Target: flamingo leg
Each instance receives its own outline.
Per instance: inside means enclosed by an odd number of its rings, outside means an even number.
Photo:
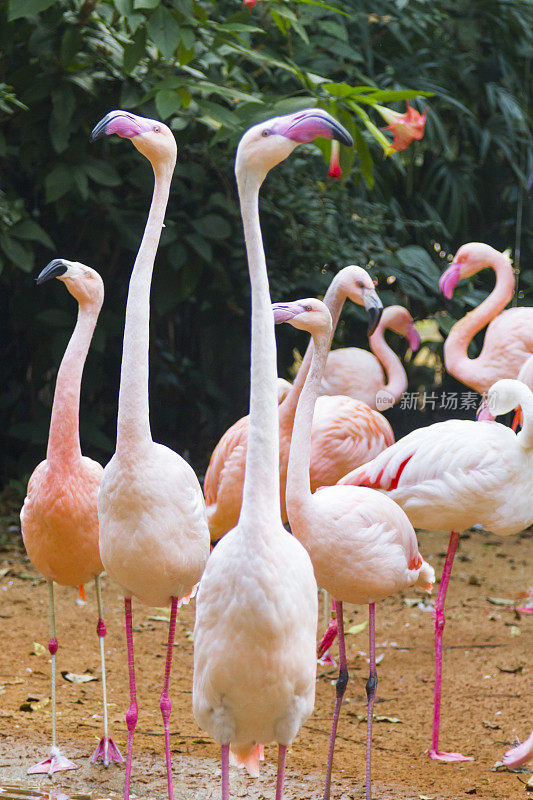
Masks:
[[[229,751],[230,747],[228,743],[227,745],[222,745],[221,750],[221,763],[222,785],[222,800],[229,800]]]
[[[440,718],[442,669],[442,644],[443,632],[445,624],[444,605],[454,558],[459,540],[459,532],[451,532],[446,558],[434,608],[433,613],[435,636],[435,675],[434,698],[434,712],[432,734],[432,744],[428,754],[432,759],[446,762],[461,761],[470,761],[474,758],[464,756],[460,753],[439,751],[438,746]]]
[[[130,692],[130,705],[126,714],[126,721],[128,733],[124,795],[124,800],[129,800],[131,775],[133,742],[135,729],[138,716],[138,705],[136,695],[135,675],[133,641],[132,610],[131,601],[131,597],[126,597],[124,601],[125,608],[126,633],[128,656],[128,661]]]
[[[61,752],[57,746],[56,725],[56,678],[55,657],[58,647],[58,642],[56,636],[55,619],[54,592],[53,581],[48,581],[49,598],[50,637],[48,647],[51,657],[51,685],[52,707],[52,745],[49,758],[33,766],[28,769],[28,774],[47,774],[51,777],[55,772],[67,770],[76,769],[77,765],[65,757]]]
[[[170,746],[169,719],[172,706],[169,694],[169,687],[175,632],[177,605],[177,597],[171,597],[171,613],[170,620],[166,662],[163,688],[160,699],[160,707],[163,719],[166,761],[168,794],[169,800],[173,800],[173,790]]]
[[[368,703],[367,710],[367,731],[366,754],[366,800],[371,800],[372,795],[371,790],[371,747],[372,733],[373,707],[378,681],[375,659],[375,603],[369,604],[369,648],[370,674],[366,686],[366,690]]]
[[[106,687],[105,653],[104,646],[104,638],[106,634],[106,628],[103,616],[103,609],[99,577],[95,576],[95,585],[98,609],[97,634],[99,638],[101,663],[103,708],[104,734],[99,743],[91,759],[92,763],[96,763],[101,757],[106,768],[107,768],[111,762],[123,763],[124,760],[113,740],[108,734],[107,692]]]
[[[278,749],[278,767],[277,776],[276,793],[275,800],[282,800],[283,792],[283,786],[286,756],[287,746],[279,744]]]
[[[348,674],[345,647],[342,601],[333,600],[337,617],[339,648],[339,664],[340,668],[339,675],[336,685],[336,697],[333,716],[329,747],[325,786],[323,800],[329,800],[332,766],[336,734],[341,705],[343,697],[348,681]]]

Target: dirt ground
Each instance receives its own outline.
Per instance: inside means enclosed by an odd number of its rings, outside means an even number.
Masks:
[[[433,682],[433,634],[430,605],[413,591],[389,599],[377,607],[378,698],[374,708],[373,783],[375,800],[463,800],[474,797],[486,800],[508,800],[531,797],[525,785],[532,771],[513,773],[493,768],[509,745],[528,734],[533,724],[532,677],[533,615],[516,612],[512,603],[525,604],[522,592],[533,591],[532,557],[533,533],[501,539],[486,533],[472,533],[462,537],[448,592],[444,655],[441,747],[476,757],[472,763],[444,764],[433,762],[424,753],[430,741]],[[19,549],[0,552],[0,751],[0,798],[14,797],[93,798],[117,798],[123,790],[123,767],[90,766],[89,758],[101,734],[101,680],[79,684],[67,682],[60,672],[100,675],[94,586],[87,586],[87,605],[77,606],[75,589],[56,588],[59,747],[79,764],[79,770],[56,774],[53,783],[45,776],[26,776],[27,767],[49,755],[50,727],[47,588]],[[156,800],[166,797],[162,728],[159,704],[168,626],[164,609],[149,609],[134,601],[134,636],[140,713],[134,747],[132,790],[138,798]],[[170,716],[175,800],[206,800],[220,797],[219,749],[196,725],[191,708],[193,603],[179,612],[171,689],[173,708]],[[331,800],[353,800],[364,797],[367,630],[347,636],[350,678],[340,719]],[[318,800],[322,795],[336,670],[318,665],[316,709],[289,751],[285,798],[289,800]],[[125,755],[125,713],[129,703],[122,600],[115,585],[103,577],[110,723],[115,741]],[[231,797],[274,798],[275,746],[268,746],[261,779],[253,780],[233,768],[230,775]],[[420,550],[441,575],[447,541],[445,534],[420,534]],[[367,608],[345,608],[347,629],[367,620]]]

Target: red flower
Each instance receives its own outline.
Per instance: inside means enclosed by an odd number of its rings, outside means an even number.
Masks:
[[[328,177],[332,177],[340,179],[342,175],[342,171],[340,166],[339,157],[339,143],[336,139],[332,141],[331,151],[330,162],[328,170]]]
[[[386,121],[390,123],[384,130],[389,130],[393,133],[394,138],[386,154],[406,150],[413,139],[419,140],[423,137],[425,126],[427,109],[421,114],[407,103],[407,111],[402,114],[382,106],[376,106],[376,108]]]
[[[251,9],[255,4],[256,4],[257,0],[243,0],[243,5],[246,7]]]

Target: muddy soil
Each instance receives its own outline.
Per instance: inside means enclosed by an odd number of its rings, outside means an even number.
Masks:
[[[433,685],[433,634],[430,605],[413,591],[388,599],[376,608],[376,634],[379,682],[373,741],[374,800],[466,800],[473,797],[485,800],[510,800],[529,797],[525,784],[532,772],[492,771],[508,746],[528,734],[533,724],[532,682],[533,614],[518,613],[512,604],[524,605],[523,592],[533,590],[531,563],[533,534],[529,532],[503,540],[486,533],[472,533],[462,537],[448,592],[444,654],[441,747],[476,757],[472,763],[438,764],[423,754],[430,741]],[[58,744],[80,769],[56,774],[53,783],[45,776],[26,776],[28,766],[48,756],[51,729],[47,588],[20,551],[14,549],[0,554],[0,797],[27,797],[20,787],[41,788],[61,800],[76,794],[96,798],[119,797],[123,787],[124,766],[94,767],[88,762],[101,734],[101,689],[94,586],[87,586],[87,604],[77,606],[75,589],[56,587],[58,698]],[[132,790],[138,798],[156,800],[166,797],[164,750],[159,703],[164,664],[168,610],[147,608],[134,601],[134,634],[140,716],[135,737]],[[171,731],[175,800],[220,798],[219,749],[196,725],[191,709],[193,603],[179,611],[171,689],[172,704]],[[339,725],[331,800],[357,800],[364,797],[367,630],[346,636],[350,676]],[[316,709],[289,751],[285,798],[289,800],[317,800],[321,798],[337,670],[318,665]],[[115,584],[103,577],[107,631],[106,644],[110,723],[115,742],[125,755],[125,713],[129,703],[122,600]],[[261,779],[255,780],[232,768],[231,797],[274,798],[276,748],[268,745]],[[445,534],[423,534],[419,536],[421,551],[441,574],[447,542]],[[345,608],[347,629],[367,620],[367,608]],[[66,681],[60,672],[94,675],[98,680],[79,684]]]

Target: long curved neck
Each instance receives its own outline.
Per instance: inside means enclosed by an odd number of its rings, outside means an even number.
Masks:
[[[396,403],[408,386],[407,377],[403,365],[398,357],[386,342],[384,334],[386,329],[379,326],[369,340],[370,347],[372,351],[381,364],[385,372],[387,381],[385,389],[392,394]]]
[[[155,181],[151,205],[142,240],[135,262],[130,280],[126,310],[119,394],[116,453],[133,455],[135,451],[152,441],[150,428],[148,383],[149,379],[149,345],[150,291],[155,258],[164,221],[174,163],[154,168]]]
[[[277,515],[281,527],[279,475],[279,428],[278,417],[276,348],[274,322],[259,218],[258,201],[260,181],[240,179],[239,184],[240,201],[251,286],[251,367],[250,390],[250,415],[241,516],[241,520],[249,519],[253,523],[251,527],[257,529],[257,519],[271,519]]]
[[[69,469],[81,460],[81,452],[79,434],[79,414],[81,383],[84,366],[100,309],[100,304],[83,303],[79,307],[76,325],[62,360],[58,373],[54,395],[47,450],[47,460],[56,470]]]
[[[300,503],[305,503],[311,496],[310,481],[311,435],[314,409],[325,367],[331,337],[325,334],[314,341],[311,363],[299,400],[295,417],[291,441],[287,475],[287,503],[289,508],[293,498]]]
[[[279,407],[280,414],[288,424],[294,424],[294,420],[299,398],[308,373],[310,368],[314,352],[314,344],[312,338],[309,343],[300,367],[291,389]],[[327,347],[329,351],[340,315],[347,296],[346,292],[343,288],[337,274],[328,288],[323,300],[324,304],[328,307],[332,318],[332,328]]]
[[[522,397],[520,401],[520,407],[522,411],[522,429],[517,435],[517,440],[521,446],[527,449],[533,448],[533,398],[530,391],[527,390],[526,386],[522,392]]]
[[[512,268],[507,257],[500,253],[495,253],[494,262],[490,265],[496,273],[496,284],[489,296],[476,308],[471,311],[453,326],[446,340],[444,347],[445,359],[452,366],[454,375],[460,380],[464,379],[467,384],[472,378],[472,367],[477,360],[468,358],[468,346],[474,336],[502,311],[512,297],[514,289],[514,277]]]

